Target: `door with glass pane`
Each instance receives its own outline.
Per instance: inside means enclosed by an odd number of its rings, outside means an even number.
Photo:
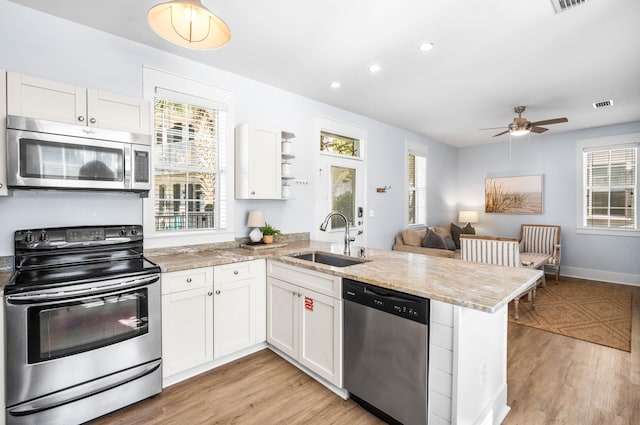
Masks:
[[[344,241],[345,223],[343,217],[333,216],[325,232],[319,231],[319,227],[329,212],[338,211],[348,218],[351,236],[357,238],[351,246],[366,246],[366,201],[364,188],[366,187],[366,165],[362,153],[362,140],[355,137],[350,137],[322,131],[320,135],[321,146],[319,157],[319,166],[317,171],[316,218],[314,225],[315,234],[314,239],[323,241],[340,242]]]

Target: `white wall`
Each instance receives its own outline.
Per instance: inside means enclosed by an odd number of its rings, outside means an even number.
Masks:
[[[375,217],[369,219],[368,246],[390,249],[395,234],[406,224],[405,212],[404,141],[428,144],[429,156],[429,223],[449,222],[454,217],[457,150],[413,133],[226,72],[29,9],[4,0],[0,0],[0,68],[48,79],[135,96],[142,97],[142,68],[148,66],[205,82],[234,92],[236,96],[236,121],[266,125],[296,133],[293,148],[296,158],[291,173],[299,179],[313,182],[314,117],[319,116],[345,122],[368,130],[369,139],[368,154],[368,210],[375,210]],[[13,196],[0,199],[0,256],[13,254],[13,231],[23,228],[71,225],[142,223],[142,201],[133,195],[45,192],[16,192]],[[234,226],[236,237],[247,235],[248,229],[244,226],[247,210],[264,209],[269,222],[286,233],[308,232],[320,224],[313,222],[313,184],[292,186],[292,199],[285,201],[235,201]],[[392,190],[385,194],[376,193],[375,186],[392,185]]]
[[[577,200],[576,140],[581,139],[636,132],[640,131],[640,122],[626,124],[592,129],[587,131],[559,132],[561,125],[553,126],[549,133],[512,139],[510,156],[508,138],[502,143],[460,149],[458,155],[458,200],[460,209],[474,209],[479,211],[478,233],[507,237],[518,237],[521,223],[561,225],[562,243],[562,274],[640,285],[640,237],[576,234]],[[484,178],[543,174],[543,215],[484,214]]]

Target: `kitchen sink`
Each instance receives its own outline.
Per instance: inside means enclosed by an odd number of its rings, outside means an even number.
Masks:
[[[329,253],[319,252],[313,252],[311,253],[290,255],[292,256],[290,257],[304,260],[328,265],[338,267],[345,267],[349,266],[363,263],[368,261],[364,259],[352,258],[353,257],[348,258],[341,256]]]

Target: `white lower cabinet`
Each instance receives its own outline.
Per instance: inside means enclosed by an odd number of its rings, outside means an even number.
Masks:
[[[265,260],[256,260],[214,267],[214,346],[214,360],[266,340],[266,311]]]
[[[163,378],[187,370],[213,360],[213,311],[213,267],[208,267],[183,271],[162,273],[162,342]]]
[[[162,336],[163,378],[172,377],[171,381],[179,380],[217,366],[229,360],[233,354],[266,341],[266,305],[265,260],[255,260],[225,265],[162,273]],[[224,356],[230,356],[220,361]]]
[[[288,356],[337,387],[342,388],[342,317],[341,278],[276,262],[269,261],[267,277],[267,342]],[[312,290],[305,286],[313,287],[318,290]]]

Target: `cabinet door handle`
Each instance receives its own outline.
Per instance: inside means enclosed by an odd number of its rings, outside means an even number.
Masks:
[[[222,292],[219,290],[217,290],[215,291],[216,295],[218,295]]]
[[[191,283],[192,281],[192,277],[191,279],[190,277],[186,279],[187,284],[188,283]]]
[[[208,293],[208,296],[212,296],[213,294],[213,292],[212,291],[208,291],[207,295]]]
[[[238,273],[238,270],[234,270],[233,273],[234,275],[238,275],[239,271]]]
[[[94,118],[92,118],[88,121],[90,121],[90,123],[94,124],[96,123],[96,119]]]
[[[77,117],[78,121],[83,122],[85,118],[83,117],[85,116],[79,116]]]
[[[300,292],[298,292],[297,295],[298,297],[302,297],[303,294]]]
[[[251,191],[251,194],[254,195],[255,195],[255,191]]]

